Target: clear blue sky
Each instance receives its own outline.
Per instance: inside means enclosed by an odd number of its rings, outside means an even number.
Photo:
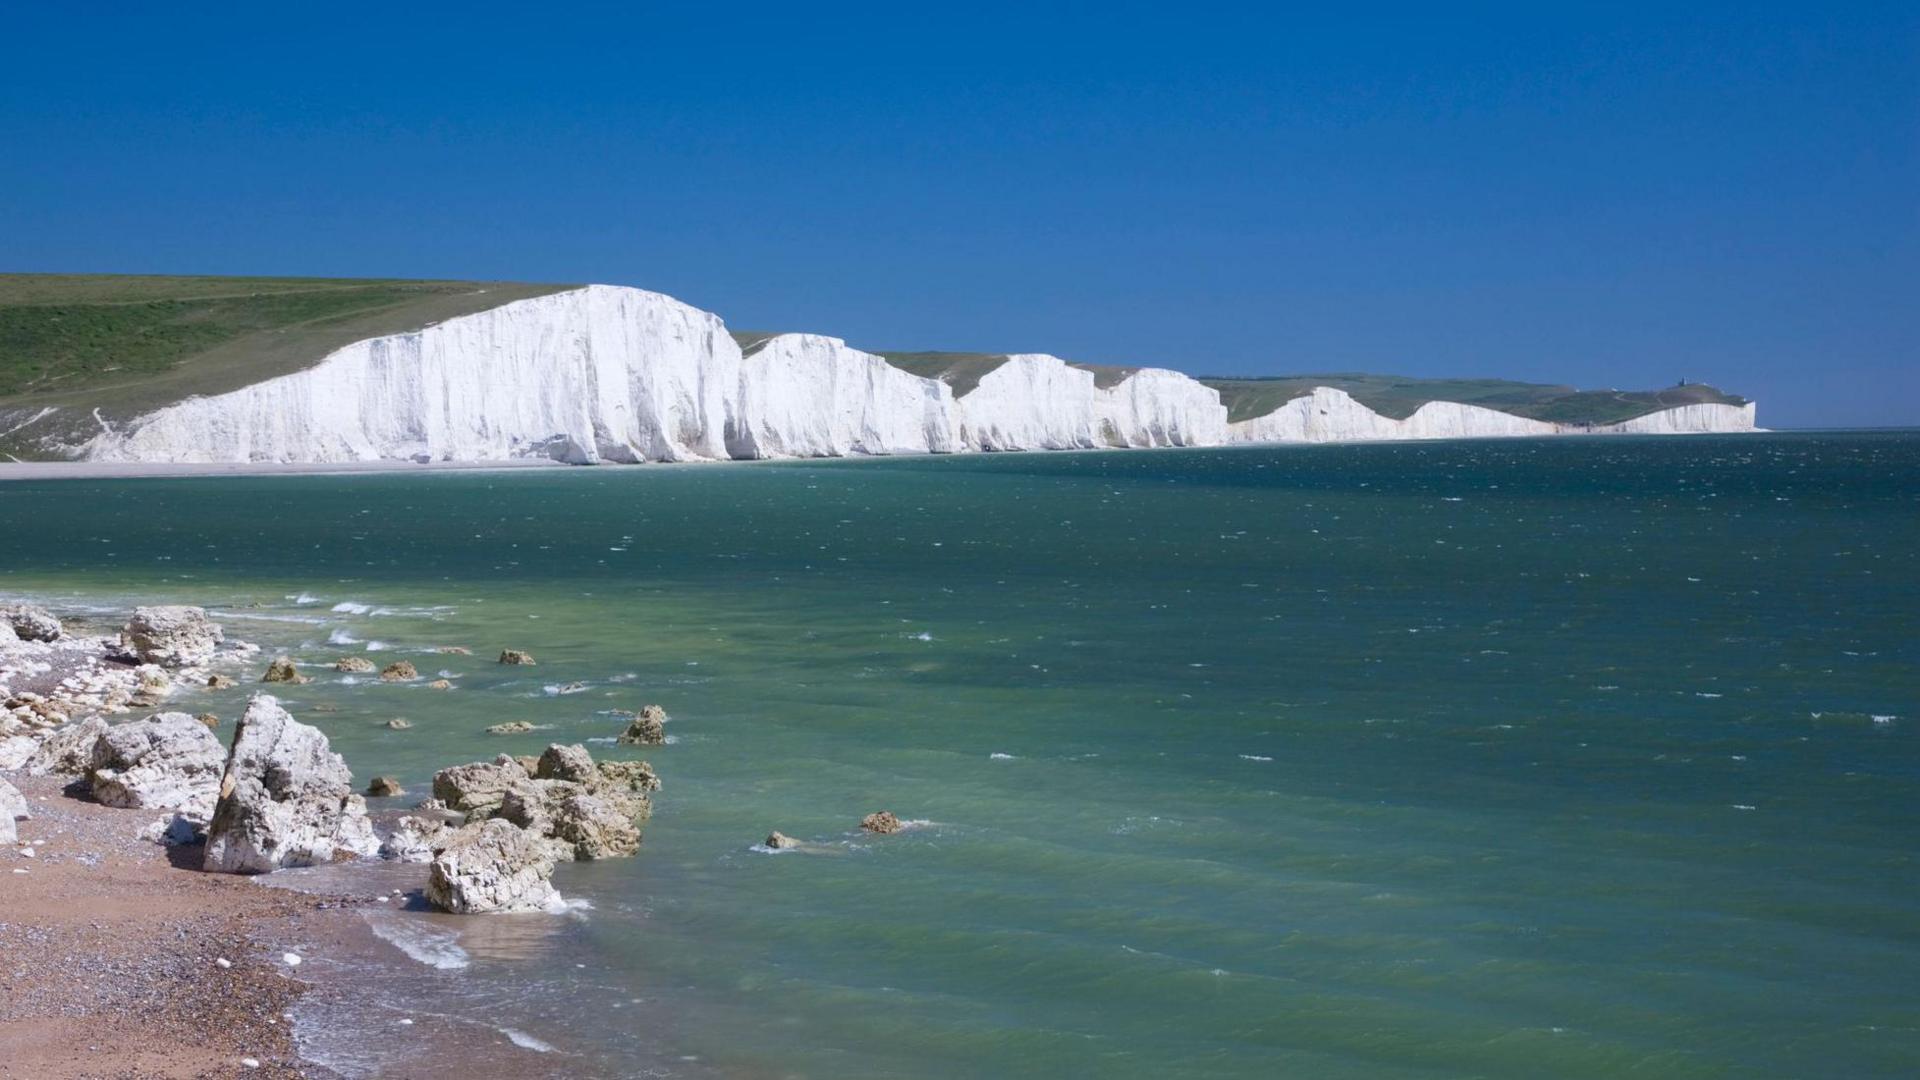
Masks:
[[[869,347],[1052,351],[1072,358],[1229,373],[1359,370],[1643,387],[1700,379],[1760,398],[1763,424],[1920,424],[1920,4],[1391,6],[1253,10],[1252,6],[818,5],[772,5],[152,5],[14,4],[0,33],[0,270],[413,276],[629,283],[668,292],[748,328],[819,330]]]

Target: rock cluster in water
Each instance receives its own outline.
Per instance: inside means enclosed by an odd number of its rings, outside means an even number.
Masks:
[[[42,608],[11,604],[0,611],[0,677],[7,710],[0,714],[0,767],[84,777],[99,803],[165,813],[140,834],[172,845],[205,841],[200,864],[209,872],[252,874],[372,855],[431,864],[426,896],[438,908],[463,913],[549,909],[560,903],[549,879],[557,862],[629,857],[638,851],[660,779],[645,761],[596,761],[582,744],[551,744],[539,757],[500,757],[441,770],[433,779],[434,798],[398,820],[380,840],[349,770],[320,730],[295,719],[273,695],[254,694],[224,748],[213,715],[168,710],[116,725],[96,713],[157,704],[182,683],[216,689],[234,687],[235,678],[204,666],[252,654],[254,646],[229,642],[201,608],[143,607],[112,637],[77,636]],[[622,742],[654,745],[664,739],[665,711],[652,704],[635,716]],[[290,656],[271,660],[261,681],[291,685],[308,681]],[[0,782],[0,836],[15,832],[12,809],[26,810],[11,787]],[[398,779],[381,775],[368,784],[367,794],[387,799],[404,793]],[[414,665],[400,660],[380,672],[386,682],[418,679]],[[11,690],[8,682],[29,677],[59,694]],[[344,657],[335,670],[364,673],[374,666],[360,657]],[[507,649],[502,663],[531,664],[531,655]],[[533,725],[518,720],[489,730],[526,731]]]

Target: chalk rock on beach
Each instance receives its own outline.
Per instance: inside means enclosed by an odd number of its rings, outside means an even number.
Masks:
[[[364,800],[354,791],[351,774],[322,731],[294,720],[271,695],[255,695],[239,722],[209,829],[204,868],[215,872],[260,873],[286,867],[324,863],[347,855],[375,855],[379,846],[366,815]]]
[[[0,625],[6,625],[12,636],[22,641],[56,641],[62,636],[63,630],[61,622],[44,608],[26,604],[0,605]]]
[[[490,762],[478,762],[444,769],[435,774],[432,789],[434,798],[441,800],[450,808],[467,814],[470,822],[491,816],[499,810],[508,791],[530,779],[528,771],[510,756],[502,754]]]
[[[5,780],[0,780],[0,818],[10,822],[19,819],[30,819],[32,815],[24,796],[13,786]]]
[[[89,777],[96,800],[107,806],[132,809],[143,808],[176,810],[204,820],[213,813],[225,759],[225,748],[205,725],[187,713],[171,712],[109,727],[97,738],[92,747]]]
[[[6,780],[0,780],[0,844],[12,844],[18,841],[16,820],[30,818],[31,814],[24,796]]]
[[[454,829],[444,821],[429,816],[407,815],[396,820],[387,836],[381,841],[380,854],[385,859],[405,862],[422,863],[431,862],[454,834]]]
[[[16,770],[22,768],[38,749],[40,744],[38,740],[31,735],[19,734],[0,738],[0,771]]]
[[[138,607],[121,631],[121,648],[142,662],[177,667],[203,664],[211,660],[225,639],[221,626],[210,620],[202,608],[178,605]]]
[[[562,899],[549,882],[555,864],[549,848],[539,838],[504,819],[494,818],[459,828],[432,861],[425,896],[434,907],[456,914],[541,911],[557,907]]]
[[[59,775],[83,775],[90,769],[94,744],[109,727],[104,720],[96,716],[71,723],[55,730],[44,738],[37,749],[23,764],[24,771],[33,776]]]

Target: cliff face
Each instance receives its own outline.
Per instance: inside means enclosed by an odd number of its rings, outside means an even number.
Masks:
[[[306,370],[212,397],[190,399],[135,420],[124,433],[105,433],[88,444],[85,456],[114,460],[204,462],[339,462],[387,459],[490,460],[542,456],[564,461],[673,461],[726,456],[724,435],[738,408],[741,354],[717,317],[653,293],[595,286],[512,303],[414,332],[354,343]]]
[[[907,373],[834,337],[779,334],[745,357],[717,317],[656,293],[610,286],[591,286],[514,302],[408,333],[356,342],[305,370],[216,396],[188,399],[103,432],[80,448],[81,456],[107,460],[173,462],[339,462],[405,459],[483,461],[538,457],[577,463],[699,460],[947,452],[1553,434],[1566,428],[1473,406],[1431,401],[1404,421],[1381,416],[1339,390],[1320,388],[1265,416],[1229,425],[1217,392],[1176,371],[1144,368],[1101,388],[1092,373],[1041,353],[1011,356],[959,399],[944,382]],[[1749,430],[1754,407],[1693,405],[1594,430],[1621,433]]]
[[[1713,404],[1693,404],[1664,410],[1618,423],[1598,426],[1592,429],[1597,433],[1646,434],[1685,434],[1755,430],[1756,404],[1749,402],[1743,405]]]
[[[906,373],[876,356],[850,348],[841,339],[807,334],[785,334],[771,338],[742,362],[736,425],[725,437],[726,455],[736,458],[806,457],[958,451],[956,402],[947,384]]]
[[[1321,386],[1309,395],[1292,399],[1271,414],[1229,425],[1230,442],[1315,442],[1545,435],[1559,433],[1558,425],[1471,405],[1438,401],[1425,403],[1403,421],[1378,414],[1341,390]]]

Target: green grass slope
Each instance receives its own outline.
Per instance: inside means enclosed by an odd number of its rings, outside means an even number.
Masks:
[[[505,283],[352,279],[185,277],[0,274],[0,406],[86,405],[126,410],[151,408],[195,394],[219,393],[310,366],[335,349],[365,338],[407,331],[516,300],[572,287]]]

